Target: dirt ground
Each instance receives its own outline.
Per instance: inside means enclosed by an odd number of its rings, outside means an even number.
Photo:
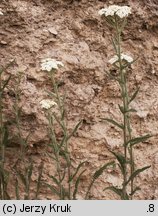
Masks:
[[[30,151],[36,167],[43,160],[45,164],[44,175],[47,180],[49,174],[53,172],[52,162],[43,154],[43,150],[48,141],[46,126],[47,126],[43,111],[41,109],[39,103],[45,96],[45,90],[50,87],[49,83],[48,76],[40,70],[40,63],[43,58],[55,58],[64,63],[65,67],[59,70],[58,76],[62,83],[60,89],[67,92],[67,102],[66,102],[68,125],[70,129],[81,119],[83,119],[83,123],[77,133],[71,140],[71,150],[75,166],[81,161],[88,160],[87,171],[82,180],[80,191],[79,199],[82,199],[87,185],[89,181],[89,176],[93,174],[95,170],[106,162],[110,161],[114,157],[108,152],[108,148],[117,150],[121,144],[121,136],[120,132],[109,124],[101,122],[100,119],[104,117],[112,117],[120,121],[120,114],[118,108],[118,103],[120,103],[120,93],[118,85],[106,75],[105,71],[108,67],[107,62],[113,54],[113,49],[110,41],[111,37],[111,32],[107,26],[106,22],[98,15],[98,10],[105,6],[115,4],[132,6],[132,13],[128,19],[128,23],[123,35],[123,51],[134,57],[140,57],[129,72],[129,87],[132,91],[136,86],[140,86],[140,91],[137,98],[131,106],[138,111],[132,115],[132,123],[134,136],[142,135],[148,133],[154,136],[134,149],[137,166],[140,167],[151,164],[151,168],[141,174],[137,179],[137,185],[143,189],[136,194],[135,199],[158,199],[158,150],[157,146],[158,136],[158,116],[157,114],[158,104],[158,5],[157,0],[99,0],[14,0],[0,0],[0,6],[5,16],[0,16],[0,64],[4,65],[12,59],[16,62],[13,67],[9,69],[9,73],[15,74],[18,70],[25,74],[21,88],[23,93],[21,99],[23,119],[23,132],[25,136],[30,129],[32,133],[29,140]],[[116,184],[120,182],[120,176],[116,173],[105,172],[98,180],[92,190],[91,195],[92,199],[119,199],[116,195],[108,191],[103,191],[104,188],[111,183]],[[16,159],[16,154],[18,146],[13,136],[11,144],[8,150],[8,165],[13,164]],[[9,116],[11,112],[12,95],[8,94],[6,98],[6,114]],[[49,192],[43,190],[41,198],[50,199],[54,198]],[[36,178],[37,173],[34,173],[34,178]]]

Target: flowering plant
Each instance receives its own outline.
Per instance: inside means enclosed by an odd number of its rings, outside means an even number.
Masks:
[[[109,16],[113,18],[115,15],[122,19],[123,18],[127,17],[130,13],[131,15],[131,8],[127,6],[120,6],[116,5],[112,5],[107,8],[104,8],[100,10],[99,9],[99,13],[98,11],[99,15],[103,15],[107,17],[109,17]]]
[[[73,167],[69,146],[69,141],[81,125],[82,120],[78,122],[71,132],[68,131],[68,129],[65,116],[66,112],[65,107],[65,96],[61,95],[59,89],[55,76],[54,70],[58,70],[58,66],[64,66],[62,62],[57,61],[53,59],[47,59],[42,62],[42,69],[47,70],[52,82],[53,92],[49,92],[49,95],[52,96],[52,100],[48,99],[43,99],[40,103],[41,106],[45,111],[46,116],[48,120],[48,129],[50,141],[49,147],[50,146],[52,150],[52,154],[48,154],[54,161],[56,165],[56,173],[52,176],[50,176],[53,181],[53,185],[45,183],[46,186],[50,188],[52,192],[56,194],[60,199],[66,199],[73,200],[77,199],[79,184],[81,180],[82,175],[85,173],[86,169],[81,170],[85,165],[86,161],[82,162],[75,168]],[[100,168],[94,173],[88,186],[85,195],[85,199],[89,199],[90,192],[92,187],[97,179],[102,175],[103,171],[114,164],[113,160],[112,162],[107,163]],[[61,130],[62,137],[59,138],[56,133],[56,127],[59,127]],[[51,108],[55,106],[57,112],[54,112]],[[64,168],[62,167],[64,163]]]
[[[54,59],[50,58],[45,58],[47,59],[43,59],[41,65],[41,69],[45,71],[48,71],[49,72],[53,70],[57,70],[60,66],[63,67],[64,67],[63,63]]]
[[[53,101],[48,99],[45,99],[41,101],[40,100],[40,104],[42,108],[47,110],[48,109],[49,109],[54,106],[57,106],[57,103]]]
[[[104,119],[120,129],[122,131],[123,141],[122,149],[123,149],[122,153],[118,153],[114,151],[110,150],[110,151],[115,157],[118,163],[123,179],[122,188],[114,185],[107,188],[119,195],[121,199],[132,199],[136,191],[141,189],[135,185],[135,181],[134,181],[138,174],[149,168],[151,166],[146,166],[142,168],[136,169],[134,157],[133,147],[151,137],[150,135],[146,135],[134,138],[133,139],[132,133],[131,120],[130,122],[132,112],[136,112],[136,110],[130,108],[130,103],[134,100],[138,93],[139,89],[136,89],[134,93],[132,94],[129,93],[127,81],[127,71],[129,66],[135,62],[131,56],[122,53],[121,46],[121,35],[125,26],[126,22],[126,18],[131,12],[131,8],[127,6],[121,6],[114,5],[104,8],[99,11],[99,14],[104,16],[110,26],[115,30],[115,34],[112,40],[112,43],[114,48],[115,54],[108,62],[115,67],[118,72],[118,77],[114,77],[113,75],[108,73],[111,77],[117,81],[120,87],[121,93],[122,105],[119,105],[119,108],[123,121],[122,123],[118,122],[113,119],[108,118]],[[130,185],[130,192],[127,191]]]
[[[56,171],[53,176],[50,176],[53,182],[53,186],[47,183],[44,184],[54,193],[62,200],[67,199],[76,199],[76,195],[78,190],[78,185],[75,185],[74,192],[72,186],[72,182],[74,178],[78,173],[80,169],[84,164],[84,162],[80,163],[76,170],[74,175],[72,172],[72,163],[70,155],[69,144],[69,140],[77,130],[81,123],[81,121],[77,124],[71,133],[69,134],[66,122],[65,115],[65,96],[60,94],[58,85],[56,80],[54,71],[58,70],[60,66],[64,66],[65,65],[61,62],[54,59],[49,58],[42,60],[41,69],[48,72],[51,81],[53,92],[48,92],[50,97],[53,99],[43,99],[40,103],[41,106],[45,111],[46,116],[48,120],[48,133],[50,140],[49,148],[51,147],[52,152],[48,154],[53,160],[56,165]],[[56,127],[59,127],[61,131],[62,137],[57,137],[56,131]],[[83,170],[77,179],[78,184],[81,176],[83,174]],[[56,113],[51,108],[56,106]],[[64,168],[62,167],[64,163]]]
[[[132,63],[133,62],[133,58],[131,56],[121,53],[121,57],[120,55],[121,60],[125,61],[127,63]],[[111,64],[115,64],[115,63],[119,62],[119,58],[118,55],[114,55],[108,62]]]

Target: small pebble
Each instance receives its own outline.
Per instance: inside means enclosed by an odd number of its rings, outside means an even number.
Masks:
[[[52,34],[56,36],[58,33],[55,28],[52,27],[47,30]]]
[[[1,39],[0,44],[5,45],[9,44],[5,41],[3,40],[2,40]]]

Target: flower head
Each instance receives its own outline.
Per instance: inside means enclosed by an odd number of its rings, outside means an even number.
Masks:
[[[106,17],[110,16],[114,16],[115,14],[121,18],[127,17],[130,13],[131,15],[131,8],[127,6],[120,6],[116,5],[112,5],[106,8],[104,8],[100,10],[99,9],[99,13],[98,11],[99,15],[105,15]]]
[[[57,103],[53,101],[48,99],[43,99],[45,100],[40,101],[40,104],[43,109],[50,109],[52,107],[57,105]]]
[[[45,58],[47,59],[42,60],[41,67],[42,70],[47,71],[49,72],[53,69],[57,70],[58,68],[58,66],[64,67],[63,63],[54,59],[49,58]]]
[[[111,65],[112,64],[116,63],[119,59],[117,55],[115,55],[108,61]]]
[[[130,56],[122,53],[121,56],[121,60],[123,60],[129,63],[131,63],[133,60],[134,59]],[[113,64],[119,61],[119,59],[117,55],[114,55],[108,62],[111,64]]]
[[[120,9],[116,12],[116,16],[117,15],[121,18],[127,17],[130,13],[131,15],[131,8],[127,6],[124,6],[120,7]]]

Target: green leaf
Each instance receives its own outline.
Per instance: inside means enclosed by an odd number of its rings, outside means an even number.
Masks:
[[[129,200],[128,194],[124,195],[126,196],[124,198],[123,189],[120,189],[116,187],[112,186],[109,187],[105,188],[104,191],[106,190],[110,190],[117,194],[118,195],[119,195],[122,200]]]
[[[31,159],[29,165],[26,169],[25,172],[26,186],[25,185],[26,193],[25,199],[28,199],[26,200],[30,199],[30,187],[31,179],[33,168],[33,163]]]
[[[126,109],[125,111],[124,108],[122,106],[118,105],[119,108],[122,114],[126,113]]]
[[[115,23],[114,22],[112,18],[110,17],[105,17],[104,15],[104,17],[110,26],[114,26]]]
[[[138,190],[142,190],[141,189],[140,187],[136,187],[132,192],[130,195],[131,196],[133,196]]]
[[[74,174],[70,176],[70,180],[69,178],[68,182],[71,182],[75,177],[78,173],[80,169],[86,162],[86,161],[82,162],[81,162],[76,169]]]
[[[67,162],[67,155],[69,155],[69,152],[64,149],[63,151],[62,148],[59,152],[60,157],[61,155]]]
[[[48,156],[53,160],[57,162],[57,159],[56,158],[52,156],[52,154],[47,153]],[[51,147],[53,146],[51,145],[47,145]]]
[[[139,91],[140,87],[138,87],[131,97],[129,101],[130,104],[136,97]]]
[[[3,91],[8,84],[11,78],[11,74],[9,77],[4,83],[1,90],[3,93]]]
[[[24,175],[19,171],[17,171],[17,173],[25,187],[27,186],[27,183]]]
[[[135,138],[132,139],[127,142],[126,145],[130,144],[130,146],[133,146],[139,143],[141,143],[145,141],[151,137],[153,136],[148,134],[146,135]]]
[[[118,195],[119,195],[121,199],[123,193],[122,190],[123,189],[120,189],[114,186],[109,186],[111,187],[107,187],[103,189],[103,191],[107,190],[111,190],[112,191]]]
[[[39,169],[38,174],[38,178],[37,182],[36,191],[35,199],[37,200],[38,199],[38,195],[40,190],[41,184],[42,175],[44,166],[44,164],[42,161],[41,163],[38,169]]]
[[[124,29],[127,23],[127,19],[125,18],[123,21],[120,31],[122,32]]]
[[[65,108],[62,113],[61,120],[63,121],[65,117]]]
[[[79,121],[73,130],[67,138],[68,141],[76,132],[82,123],[84,121],[82,120],[80,121]]]
[[[133,173],[125,183],[125,186],[131,181],[139,174],[147,169],[151,167],[152,166],[145,166],[145,167],[135,170]]]
[[[2,68],[0,68],[0,76],[4,71],[4,69]]]
[[[129,112],[136,112],[138,111],[132,108],[130,110],[129,108],[126,112],[126,113]]]
[[[125,155],[119,154],[121,153],[116,153],[112,151],[110,151],[115,157],[119,163],[121,165],[119,166],[123,175],[125,174],[125,165],[127,162],[124,156]]]
[[[101,119],[104,120],[105,120],[109,122],[123,130],[124,128],[125,127],[121,124],[112,119],[104,118]]]
[[[0,174],[2,178],[2,182],[6,185],[8,184],[9,176],[9,171],[8,171],[5,169],[4,168],[1,163],[0,168]]]
[[[60,196],[60,200],[65,200],[66,196],[68,200],[69,199],[70,199],[68,191],[62,186],[62,191]]]
[[[65,168],[69,168],[71,166],[71,162],[70,153],[65,154],[65,157],[64,157],[66,161],[66,165]]]
[[[14,59],[13,61],[9,62],[5,67],[1,68],[0,69],[0,75],[10,67],[15,61]]]
[[[29,183],[30,183],[33,169],[33,163],[31,159],[30,164],[28,168],[27,172]]]
[[[118,53],[117,46],[114,38],[112,38],[112,42],[115,52]]]
[[[108,163],[107,163],[100,168],[98,168],[100,169],[96,171],[93,176],[93,180],[97,180],[95,179],[99,178],[100,174],[101,176],[105,169],[106,169],[110,166],[114,165],[115,162],[113,161]]]
[[[19,200],[20,200],[19,190],[19,186],[17,178],[16,177],[15,183],[15,187],[16,199]]]
[[[53,115],[55,119],[61,127],[64,132],[65,130],[64,126],[61,120],[59,120],[59,119],[54,112]]]
[[[48,90],[45,91],[47,92],[49,96],[54,97],[56,99],[57,98],[56,94]]]
[[[60,183],[58,180],[56,180],[58,179],[51,175],[49,176],[54,182],[54,183],[58,185],[59,187]]]
[[[52,192],[60,197],[60,194],[57,189],[53,186],[48,184],[49,183],[44,183],[44,185],[48,187]]]
[[[11,199],[8,193],[8,187],[7,189],[9,178],[9,172],[6,170],[4,168],[1,163],[0,167],[0,171],[1,181],[0,181],[2,188],[0,188],[4,191],[0,191],[0,198],[4,200],[8,200],[6,199],[10,200]]]
[[[60,181],[61,183],[63,181],[66,175],[66,171],[67,167],[65,167],[63,173],[63,175]]]
[[[93,176],[91,181],[88,187],[88,189],[85,196],[85,200],[87,200],[91,189],[93,185],[97,178],[99,178],[100,175],[102,175],[103,171],[108,167],[115,164],[115,162],[113,161],[108,163],[107,163],[96,171]]]
[[[22,110],[23,106],[19,106],[18,104],[17,111],[19,113],[17,113],[20,118],[22,115]]]
[[[26,137],[24,139],[22,143],[25,147],[25,148],[29,145],[27,144],[30,137],[32,133],[32,131],[30,131]]]
[[[78,187],[82,176],[83,174],[86,170],[86,169],[82,171],[78,177],[75,183],[75,188],[73,194],[73,200],[76,200],[76,195],[78,191]]]
[[[122,114],[124,114],[128,112],[138,112],[136,110],[132,108],[127,110],[125,110],[122,106],[118,105],[120,110]]]
[[[66,141],[66,136],[63,136],[62,140],[61,140],[59,145],[59,149],[61,149],[63,145],[64,145],[67,140]]]

